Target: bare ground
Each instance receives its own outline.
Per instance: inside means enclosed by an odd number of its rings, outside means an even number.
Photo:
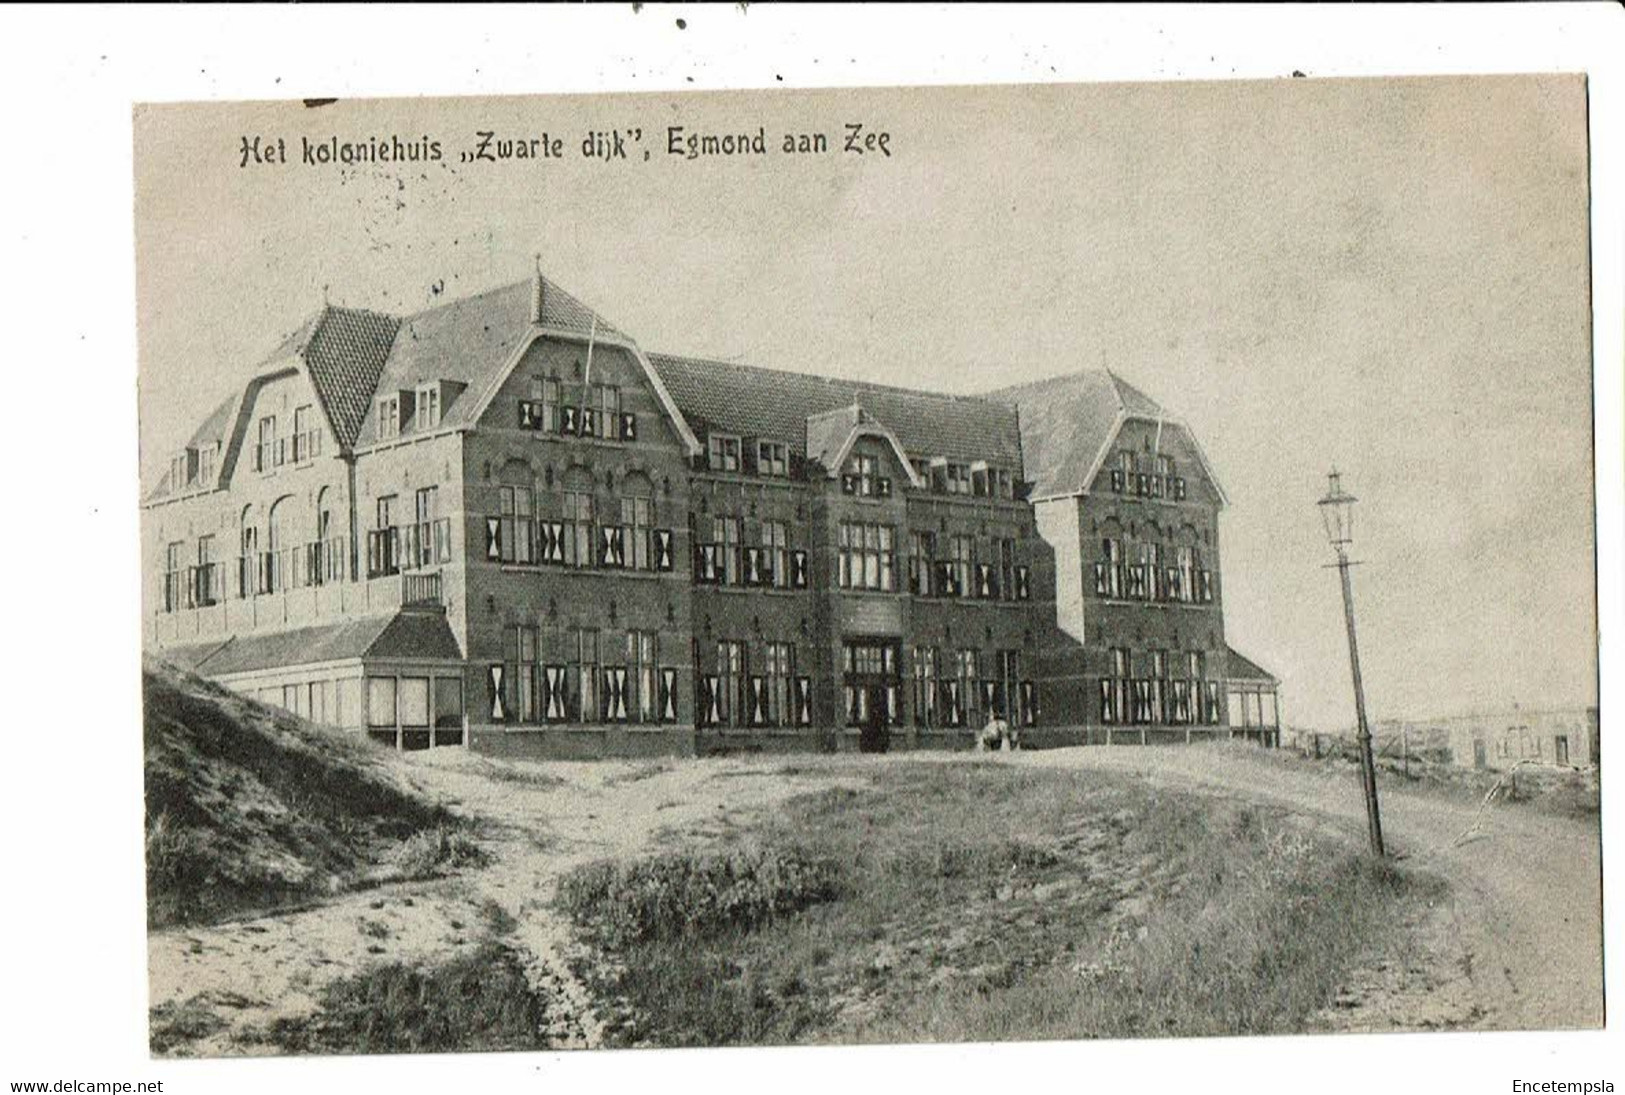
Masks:
[[[510,940],[527,958],[527,976],[552,1004],[546,1040],[561,1049],[601,1045],[604,1032],[585,988],[569,970],[577,945],[550,900],[559,875],[582,862],[651,851],[663,830],[724,832],[795,794],[860,781],[865,767],[895,758],[807,758],[804,763],[744,759],[532,764],[492,760],[455,749],[415,755],[405,763],[411,781],[460,812],[483,820],[492,864],[445,879],[381,885],[310,907],[205,927],[162,930],[148,936],[151,1001],[158,1050],[193,1056],[278,1052],[265,1035],[276,1019],[298,1019],[315,1011],[322,986],[382,959],[431,962],[479,945],[494,903],[513,920]],[[1315,1026],[1327,1030],[1593,1027],[1601,1025],[1600,842],[1596,824],[1508,807],[1491,810],[1478,836],[1457,843],[1477,817],[1474,805],[1396,788],[1384,788],[1384,820],[1392,850],[1451,882],[1451,899],[1410,924],[1395,925],[1394,945],[1373,954]],[[1047,751],[983,758],[983,762],[1134,773],[1155,785],[1271,804],[1309,824],[1364,838],[1359,787],[1343,773],[1292,769],[1247,749],[1119,747]],[[913,754],[906,759],[966,764],[964,756]]]

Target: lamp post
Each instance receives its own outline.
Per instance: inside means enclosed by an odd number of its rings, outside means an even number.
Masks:
[[[1318,502],[1328,538],[1337,553],[1337,566],[1340,574],[1357,719],[1357,732],[1363,789],[1367,815],[1369,844],[1373,855],[1382,858],[1385,854],[1380,818],[1371,735],[1367,720],[1358,652],[1349,567],[1348,546],[1352,541],[1352,525],[1354,497],[1343,490],[1339,474],[1334,468],[1329,474],[1328,494]]]

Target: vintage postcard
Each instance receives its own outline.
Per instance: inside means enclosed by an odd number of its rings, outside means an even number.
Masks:
[[[1603,1023],[1596,544],[1593,505],[1587,86],[1582,74],[136,105],[134,112],[150,1051],[164,1057],[1177,1037],[1321,1032],[1591,1029]]]

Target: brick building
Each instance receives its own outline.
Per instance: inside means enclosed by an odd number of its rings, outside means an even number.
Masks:
[[[173,661],[312,718],[409,748],[463,742],[487,751],[559,756],[955,744],[998,709],[1037,741],[1106,740],[1100,727],[1150,727],[1132,714],[1159,712],[1158,724],[1211,726],[1208,682],[1224,680],[1215,529],[1221,495],[1186,430],[1168,422],[1166,445],[1185,475],[1153,473],[1164,494],[1063,489],[1073,463],[1064,429],[1033,436],[1029,389],[972,399],[644,352],[630,337],[541,276],[401,318],[330,305],[284,341],[196,431],[144,503],[146,640]],[[1200,565],[1174,551],[1148,580],[1120,559],[1104,593],[1093,592],[1085,549],[1104,517],[1128,525],[1123,551],[1141,544],[1141,509],[1185,513],[1199,525]],[[1116,639],[1154,620],[1166,651],[1201,654],[1183,677],[1174,661],[1127,663],[1133,673],[1159,673],[1144,711],[1136,678],[1115,675]],[[1137,403],[1108,443],[1138,447],[1148,427]],[[1094,391],[1133,392],[1107,373],[1063,379]],[[1110,583],[1146,580],[1156,596],[1127,595]],[[1191,596],[1161,596],[1175,574]]]
[[[1228,499],[1193,433],[1185,422],[1107,369],[1061,376],[992,393],[1019,409],[1030,499],[1040,534],[1055,550],[1055,626],[1041,658],[1042,708],[1080,713],[1084,742],[1184,741],[1219,734],[1279,743],[1278,681],[1227,645],[1224,628],[1218,517]]]

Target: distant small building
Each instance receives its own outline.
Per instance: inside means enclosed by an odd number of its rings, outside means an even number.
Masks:
[[[1509,769],[1523,760],[1577,768],[1593,768],[1599,766],[1600,730],[1598,707],[1584,707],[1533,711],[1518,709],[1491,714],[1461,716],[1437,721],[1444,731],[1453,763],[1474,768]]]

